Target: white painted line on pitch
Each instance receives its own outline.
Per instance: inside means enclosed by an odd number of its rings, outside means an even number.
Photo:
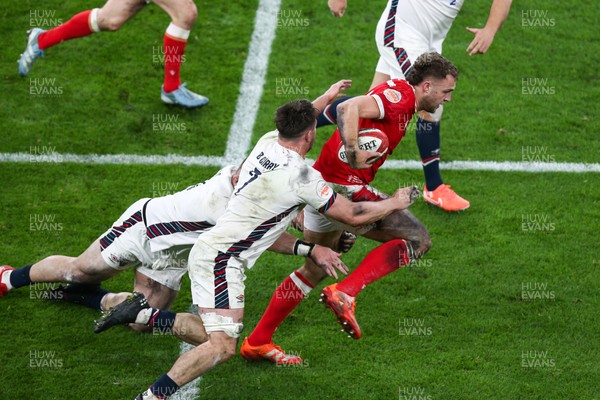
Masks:
[[[549,162],[523,162],[505,161],[501,162],[491,161],[452,161],[450,162],[440,162],[440,168],[444,170],[467,170],[490,171],[513,172],[529,172],[534,173],[557,172],[575,173],[594,172],[600,172],[600,164],[588,163],[571,163]],[[421,169],[422,165],[420,161],[403,160],[386,160],[381,169]]]
[[[280,7],[280,0],[261,0],[257,10],[252,38],[250,43],[248,56],[244,68],[240,90],[232,123],[229,134],[224,158],[228,164],[237,164],[243,160],[250,146],[252,134],[263,91],[269,59],[277,25],[278,14]]]
[[[200,394],[199,385],[202,378],[203,377],[199,377],[185,385],[178,390],[174,395],[170,396],[170,400],[189,400],[196,399]],[[194,346],[188,343],[182,341],[180,347],[180,355],[194,348]]]
[[[27,153],[0,153],[0,162],[33,163],[69,163],[92,164],[127,165],[174,165],[179,164],[195,166],[202,166],[221,167],[227,164],[229,160],[222,156],[184,156],[171,154],[167,155],[136,155],[126,154],[104,155],[84,155],[53,153],[45,155],[38,155]],[[449,162],[441,162],[441,169],[446,170],[466,170],[512,172],[527,172],[534,173],[557,172],[573,173],[600,172],[600,164],[592,163],[528,162],[520,162],[506,161],[502,162],[488,161],[453,161]],[[398,169],[417,170],[422,169],[421,162],[414,160],[387,160],[381,169],[400,170]],[[307,159],[307,163],[313,164],[315,160]]]
[[[102,155],[93,154],[85,155],[55,153],[43,154],[19,153],[0,153],[0,162],[35,163],[66,163],[89,164],[139,165],[172,165],[177,164],[207,166],[217,166],[226,165],[223,156],[184,156],[171,154],[169,155],[144,155],[124,154]]]

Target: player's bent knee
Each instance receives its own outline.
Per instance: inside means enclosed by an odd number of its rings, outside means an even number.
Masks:
[[[183,29],[191,30],[196,22],[198,14],[197,8],[194,2],[186,0],[181,2],[179,7],[178,7],[174,16],[172,14],[173,23]]]
[[[206,331],[209,335],[214,332],[222,332],[231,338],[238,339],[243,329],[243,323],[235,323],[231,317],[224,316],[214,313],[206,313],[201,315],[204,327]]]
[[[424,231],[424,233],[418,240],[410,242],[414,251],[414,255],[415,259],[421,257],[431,248],[432,242],[430,237],[428,233]]]

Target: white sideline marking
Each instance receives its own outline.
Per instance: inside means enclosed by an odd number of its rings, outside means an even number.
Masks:
[[[172,165],[179,164],[195,166],[204,166],[221,167],[236,161],[222,156],[196,156],[166,155],[136,155],[126,154],[104,155],[84,155],[53,153],[46,155],[36,155],[28,153],[0,153],[0,162],[33,163],[66,163],[124,165]],[[590,163],[527,162],[520,162],[506,161],[502,162],[490,161],[454,161],[441,163],[442,170],[465,170],[542,173],[551,172],[582,173],[589,172],[600,173],[600,164]],[[421,162],[414,160],[387,160],[381,169],[400,169],[417,170],[421,169]],[[312,165],[315,160],[307,159],[308,163]]]
[[[280,0],[261,0],[257,10],[254,29],[240,87],[240,93],[237,102],[232,125],[229,134],[224,158],[228,164],[236,164],[241,162],[245,157],[250,145],[252,133],[264,86],[266,73],[277,24],[278,13],[280,8]]]

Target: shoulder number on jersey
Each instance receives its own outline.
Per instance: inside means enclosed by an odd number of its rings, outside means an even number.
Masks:
[[[258,168],[254,168],[254,170],[252,171],[250,171],[250,179],[243,184],[235,193],[235,195],[236,195],[250,183],[255,180],[262,174]]]

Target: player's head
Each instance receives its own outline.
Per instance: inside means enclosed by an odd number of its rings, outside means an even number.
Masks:
[[[275,115],[275,124],[280,136],[286,140],[294,140],[300,138],[310,131],[316,129],[316,121],[317,113],[311,102],[305,99],[301,99],[290,102],[283,105],[278,108]]]
[[[432,113],[442,104],[451,100],[451,94],[455,87],[458,76],[458,71],[452,62],[435,52],[429,52],[419,56],[413,65],[406,79],[415,89],[418,111],[423,110]]]

